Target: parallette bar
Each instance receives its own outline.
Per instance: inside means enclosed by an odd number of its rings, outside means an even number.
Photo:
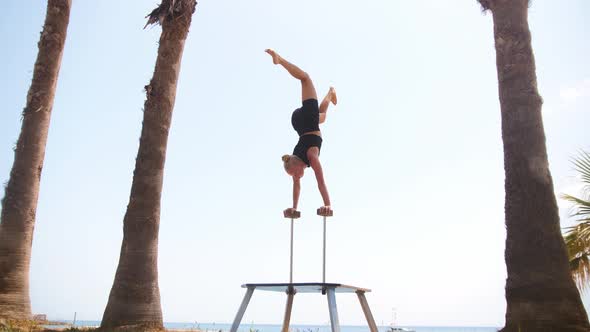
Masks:
[[[301,214],[301,212],[299,211],[291,211],[285,210],[283,214],[284,214],[284,218],[295,219],[296,219],[300,218]]]

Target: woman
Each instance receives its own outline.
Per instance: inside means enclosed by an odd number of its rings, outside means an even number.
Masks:
[[[324,204],[317,212],[322,215],[328,215],[332,213],[330,200],[319,158],[322,141],[319,125],[325,121],[328,107],[330,102],[336,106],[337,98],[335,90],[331,87],[319,106],[316,91],[309,75],[304,71],[284,59],[273,50],[267,48],[266,53],[271,54],[274,65],[281,65],[295,78],[301,81],[302,89],[302,107],[295,110],[292,115],[291,121],[294,128],[299,135],[299,140],[291,155],[284,155],[282,158],[286,172],[293,178],[293,207],[284,210],[284,217],[290,217],[296,212],[300,193],[300,178],[304,175],[305,167],[311,167],[315,174],[320,193],[323,199]]]

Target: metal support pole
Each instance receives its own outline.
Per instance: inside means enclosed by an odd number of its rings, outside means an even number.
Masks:
[[[290,231],[290,271],[289,282],[293,284],[293,250],[294,242],[293,244],[294,234],[294,220],[300,218],[300,214],[301,215],[299,211],[291,210],[288,209],[283,212],[283,214],[285,218],[289,218],[291,220]]]
[[[294,220],[295,219],[291,218],[291,224],[290,243],[290,275],[289,282],[292,283],[293,283],[293,242],[294,224]]]
[[[327,289],[327,294],[329,309],[330,318],[331,326],[331,331],[334,332],[340,332],[340,329],[338,316],[335,295],[335,288],[331,287]]]
[[[237,332],[238,329],[241,321],[245,312],[252,295],[255,288],[253,287],[248,287],[248,288],[241,304],[235,318],[230,330],[230,332]]]
[[[323,277],[322,282],[325,283],[326,281],[325,274],[326,274],[325,270],[326,272],[326,216],[323,216]]]
[[[363,291],[357,291],[356,293],[360,302],[362,309],[364,313],[369,326],[371,332],[378,332],[378,330],[375,322],[371,312],[367,301]]]

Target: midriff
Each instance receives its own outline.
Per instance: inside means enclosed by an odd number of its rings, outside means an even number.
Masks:
[[[309,135],[316,135],[321,137],[321,131],[309,131],[311,132],[306,132],[300,136]]]

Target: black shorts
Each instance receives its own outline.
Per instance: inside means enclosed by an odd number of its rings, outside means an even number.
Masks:
[[[309,134],[307,135],[303,135],[299,137],[299,140],[293,151],[293,155],[299,157],[309,168],[310,164],[309,160],[307,157],[307,153],[308,149],[315,146],[321,151],[321,146],[323,141],[321,136],[313,134]]]
[[[308,99],[302,102],[302,107],[297,109],[293,112],[291,120],[293,127],[301,137],[305,133],[315,131],[319,131],[319,108],[317,99]]]

